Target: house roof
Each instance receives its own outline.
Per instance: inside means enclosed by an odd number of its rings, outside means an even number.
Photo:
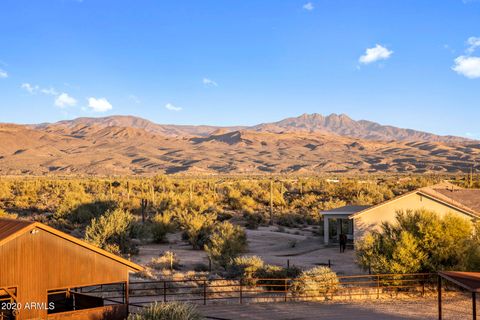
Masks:
[[[143,270],[143,267],[128,260],[115,255],[72,236],[41,223],[29,221],[13,219],[0,218],[0,246],[12,240],[21,235],[34,229],[40,229],[55,235],[66,240],[74,243],[87,249],[95,252],[98,254],[102,255],[126,266],[133,271],[139,271]]]
[[[447,271],[442,272],[438,272],[440,276],[450,281],[471,292],[480,292],[480,272],[469,272]]]
[[[391,202],[396,201],[412,194],[419,194],[425,196],[461,211],[470,216],[480,218],[480,189],[464,189],[447,182],[443,182],[429,187],[420,188],[416,190],[408,192],[404,194],[370,207],[355,213],[350,218],[354,218],[360,215]]]
[[[341,207],[325,211],[322,212],[322,214],[327,214],[325,215],[334,214],[345,214],[349,215],[358,212],[362,211],[372,206],[368,205],[366,206],[364,205],[348,205]]]

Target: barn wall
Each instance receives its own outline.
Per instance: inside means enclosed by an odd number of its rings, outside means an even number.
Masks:
[[[354,237],[355,241],[361,239],[367,232],[380,229],[382,222],[394,223],[396,221],[395,217],[398,210],[410,210],[424,209],[435,212],[441,216],[443,216],[448,213],[453,213],[463,218],[471,220],[469,219],[471,218],[461,211],[416,193],[413,193],[404,197],[394,201],[386,203],[354,218]]]
[[[36,233],[28,232],[0,246],[0,286],[18,286],[18,301],[24,305],[31,302],[47,302],[47,291],[51,289],[86,286],[94,284],[111,283],[127,281],[128,273],[127,267],[115,261],[41,229]],[[22,310],[18,319],[28,319],[34,317],[41,317],[46,319],[46,310]]]

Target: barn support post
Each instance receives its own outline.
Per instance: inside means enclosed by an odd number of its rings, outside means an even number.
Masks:
[[[438,319],[441,320],[442,320],[442,279],[440,275],[438,275],[438,283],[437,287],[438,299]]]

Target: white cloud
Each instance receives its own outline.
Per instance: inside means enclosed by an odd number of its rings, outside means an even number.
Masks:
[[[305,10],[310,11],[314,10],[315,6],[314,8],[314,5],[310,2],[306,3],[301,7]]]
[[[393,51],[389,50],[385,47],[381,45],[377,44],[376,45],[376,46],[372,48],[367,48],[364,55],[363,55],[359,58],[359,62],[363,64],[368,64],[381,60],[385,60],[389,58],[393,53]]]
[[[95,112],[105,112],[110,110],[114,108],[113,107],[108,101],[106,98],[99,98],[91,97],[89,98],[88,99],[88,106]]]
[[[203,78],[202,81],[205,86],[215,87],[219,87],[218,86],[217,82],[214,81],[208,78]]]
[[[39,86],[30,84],[31,83],[22,83],[21,86],[21,88],[27,91],[32,94],[36,93],[39,89]]]
[[[172,111],[176,111],[177,112],[182,110],[182,108],[180,107],[178,107],[170,103],[167,103],[165,106],[165,108]]]
[[[52,87],[48,88],[41,88],[41,87],[37,85],[33,85],[29,83],[22,83],[21,86],[21,88],[27,91],[32,94],[41,93],[47,95],[56,96],[60,94],[53,88]]]
[[[72,97],[66,93],[60,93],[62,94],[58,95],[54,102],[57,107],[63,108],[71,106],[75,106],[77,104],[77,100]]]
[[[480,37],[471,37],[467,39],[466,43],[468,46],[465,51],[465,55],[458,56],[454,61],[454,64],[451,69],[459,74],[471,79],[480,78],[480,57],[472,56],[476,49],[480,48]]]
[[[472,54],[476,49],[480,47],[480,37],[470,37],[467,41],[467,43],[469,46],[466,51],[468,54]]]
[[[8,73],[5,71],[1,69],[0,70],[0,78],[6,78],[8,77]]]
[[[478,78],[480,78],[480,57],[460,56],[454,60],[455,65],[451,68],[456,72],[464,76],[471,79]]]
[[[57,96],[58,94],[58,92],[53,88],[47,88],[49,89],[42,88],[44,89],[40,89],[40,92],[47,95]]]

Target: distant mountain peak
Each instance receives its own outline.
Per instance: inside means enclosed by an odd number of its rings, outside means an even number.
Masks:
[[[253,127],[252,130],[278,133],[281,132],[303,131],[312,132],[328,132],[348,137],[364,139],[376,141],[416,141],[447,142],[447,143],[456,142],[469,141],[469,139],[452,136],[443,136],[416,130],[399,128],[392,126],[381,125],[375,122],[364,120],[354,120],[344,113],[338,114],[334,113],[324,116],[318,113],[311,114],[305,113],[297,117],[291,117],[277,122],[261,124]]]

